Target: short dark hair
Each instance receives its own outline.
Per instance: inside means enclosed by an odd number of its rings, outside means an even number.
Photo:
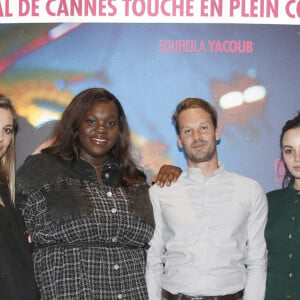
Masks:
[[[282,151],[282,143],[284,135],[288,130],[300,127],[300,112],[298,112],[298,114],[292,119],[287,121],[283,127],[282,130],[280,137],[280,147]],[[292,179],[294,179],[292,175],[286,167],[285,169],[286,171],[283,182],[283,187],[286,187],[291,178]]]
[[[177,134],[179,134],[179,129],[178,118],[181,112],[187,109],[194,108],[200,108],[210,114],[215,130],[217,127],[218,120],[217,113],[215,107],[206,101],[200,98],[187,98],[183,100],[177,105],[176,110],[172,117],[172,121],[175,127]]]

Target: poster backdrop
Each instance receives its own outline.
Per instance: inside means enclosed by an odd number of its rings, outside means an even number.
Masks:
[[[84,89],[97,86],[110,90],[123,104],[132,131],[133,149],[134,156],[150,178],[163,163],[174,164],[185,169],[186,163],[183,153],[177,148],[175,131],[171,123],[171,117],[178,102],[187,97],[200,97],[217,106],[222,133],[221,142],[218,146],[219,159],[225,162],[227,168],[258,180],[267,191],[280,187],[285,170],[280,159],[279,136],[285,121],[294,117],[300,109],[299,85],[300,65],[300,1],[251,0],[247,1],[179,0],[68,0],[0,0],[0,92],[9,96],[15,103],[20,120],[20,128],[17,140],[17,166],[44,141],[51,136],[51,132],[65,107],[75,95]]]

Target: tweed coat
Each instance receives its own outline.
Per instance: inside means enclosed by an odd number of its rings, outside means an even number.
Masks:
[[[100,186],[95,169],[87,161],[80,159],[75,162],[62,159],[53,154],[43,153],[28,158],[17,173],[16,200],[24,218],[26,227],[32,237],[35,248],[33,253],[35,274],[42,299],[56,300],[79,299],[105,299],[110,300],[114,299],[143,300],[148,298],[144,275],[145,271],[145,249],[153,234],[154,224],[152,208],[148,193],[148,185],[144,183],[123,187]]]

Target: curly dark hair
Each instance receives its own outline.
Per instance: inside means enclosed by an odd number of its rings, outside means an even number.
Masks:
[[[55,139],[53,144],[42,151],[45,152],[55,153],[64,159],[72,160],[75,161],[79,159],[80,150],[79,129],[84,116],[88,109],[96,102],[110,102],[114,104],[117,109],[119,121],[119,134],[117,142],[108,154],[113,162],[118,164],[123,175],[121,185],[131,185],[138,182],[146,182],[146,175],[140,170],[138,169],[131,156],[130,151],[130,131],[125,113],[121,104],[115,96],[107,90],[102,88],[91,88],[83,91],[74,97],[70,103],[66,108],[58,125],[54,133]]]

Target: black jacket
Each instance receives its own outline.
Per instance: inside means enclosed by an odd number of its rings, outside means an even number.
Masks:
[[[17,214],[10,200],[10,194],[8,189],[6,186],[0,185],[0,195],[5,207],[0,204],[0,300],[34,300],[39,298],[34,277],[32,258],[30,249],[25,236],[21,218]]]

